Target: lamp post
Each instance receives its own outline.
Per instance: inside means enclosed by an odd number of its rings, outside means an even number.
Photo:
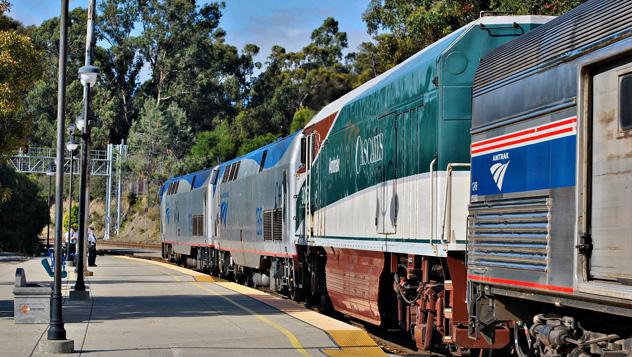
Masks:
[[[68,220],[68,241],[66,245],[66,255],[68,264],[70,267],[71,261],[67,259],[71,258],[70,257],[70,242],[71,238],[70,230],[72,226],[72,218],[73,182],[74,160],[74,153],[78,147],[78,144],[74,141],[76,126],[72,123],[68,126],[69,136],[69,140],[66,144],[66,148],[70,153],[69,185],[69,197]]]
[[[49,165],[49,169],[46,173],[49,179],[48,190],[47,203],[47,207],[49,211],[49,218],[47,226],[47,254],[49,254],[50,248],[50,214],[51,196],[51,192],[52,178],[55,174],[55,172],[52,161]]]
[[[82,295],[78,292],[85,292],[84,271],[84,249],[86,238],[87,228],[86,230],[89,195],[87,191],[87,178],[90,173],[88,168],[89,156],[90,123],[91,113],[90,109],[91,101],[91,88],[96,84],[97,76],[99,72],[98,68],[92,65],[93,61],[94,27],[94,17],[96,9],[96,0],[89,0],[88,4],[87,25],[85,59],[85,64],[78,71],[80,81],[83,86],[83,101],[82,116],[83,120],[81,160],[79,211],[79,236],[77,244],[77,278],[74,289],[75,295],[85,297],[87,294]]]
[[[87,187],[88,166],[89,158],[90,114],[91,88],[96,82],[99,69],[91,65],[85,65],[79,69],[79,74],[81,82],[84,88],[83,115],[82,113],[83,123],[81,161],[79,211],[79,236],[76,249],[77,259],[77,278],[74,291],[85,291],[84,272],[84,248],[86,239],[87,207],[88,195],[86,185]]]
[[[55,258],[54,269],[54,286],[51,301],[51,315],[48,332],[47,336],[48,340],[57,341],[66,340],[66,332],[64,325],[62,313],[61,274],[61,242],[63,231],[63,202],[62,198],[63,190],[63,169],[56,169],[56,189],[55,196],[56,208],[55,229],[56,231],[54,253]],[[66,104],[65,99],[66,78],[65,78],[67,58],[67,37],[68,15],[69,0],[62,0],[61,5],[59,56],[58,79],[57,126],[56,168],[63,168],[64,152],[64,135],[65,113]],[[70,344],[70,350],[72,350],[72,344]]]

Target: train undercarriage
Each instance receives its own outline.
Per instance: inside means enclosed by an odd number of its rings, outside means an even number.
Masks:
[[[239,265],[235,263],[229,251],[218,250],[212,247],[191,247],[190,254],[184,254],[176,253],[171,244],[162,244],[162,255],[164,259],[181,266],[205,272],[215,276],[240,283],[248,286],[261,287],[268,287],[272,290],[285,295],[296,294],[294,286],[294,262],[292,258],[262,256],[258,269]]]
[[[472,297],[476,302],[468,308],[466,298],[467,281],[464,253],[460,252],[442,258],[390,253],[377,253],[369,260],[360,256],[357,251],[318,247],[298,246],[296,258],[262,257],[259,269],[236,265],[229,252],[217,250],[211,247],[192,247],[189,255],[175,253],[171,245],[163,243],[163,257],[171,262],[250,286],[265,287],[326,313],[335,311],[392,330],[397,330],[413,339],[419,350],[456,355],[474,355],[493,350],[495,355],[540,356],[597,356],[632,357],[632,329],[627,318],[574,308],[566,308],[516,297],[492,294],[489,286],[482,284],[472,286]],[[369,308],[363,310],[362,299]],[[368,289],[361,288],[364,283]]]

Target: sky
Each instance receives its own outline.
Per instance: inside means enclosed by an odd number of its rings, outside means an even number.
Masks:
[[[246,43],[253,43],[259,46],[261,50],[256,60],[264,62],[273,45],[281,45],[289,51],[297,51],[309,43],[311,31],[321,25],[326,17],[331,16],[339,21],[340,30],[348,33],[349,48],[345,53],[355,51],[361,42],[370,40],[370,36],[366,32],[366,26],[362,21],[361,16],[370,0],[225,0],[226,6],[220,25],[227,33],[227,42],[241,49]],[[10,0],[13,5],[9,15],[27,25],[39,25],[45,20],[60,14],[61,0]],[[70,0],[70,8],[87,7],[87,0]]]

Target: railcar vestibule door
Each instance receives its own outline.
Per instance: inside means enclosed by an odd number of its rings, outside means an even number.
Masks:
[[[591,109],[592,113],[592,139],[589,176],[590,198],[590,230],[593,250],[590,254],[590,278],[618,282],[632,286],[632,104],[632,58],[628,57],[598,69],[592,77]]]

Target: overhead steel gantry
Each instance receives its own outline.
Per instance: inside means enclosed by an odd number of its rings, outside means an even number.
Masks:
[[[111,219],[112,188],[113,180],[113,174],[116,174],[116,185],[115,198],[116,212],[114,224],[114,231],[118,234],[120,228],[121,206],[121,197],[122,163],[127,154],[127,146],[123,141],[120,145],[108,144],[107,150],[91,150],[89,166],[91,176],[103,176],[107,177],[106,197],[105,216],[105,222],[104,239],[109,239],[112,230]],[[9,163],[16,171],[24,173],[39,174],[46,174],[55,170],[56,150],[52,148],[29,147],[27,151],[20,147],[17,153],[10,158]],[[66,175],[70,173],[71,158],[68,154],[64,158],[63,171]],[[79,174],[80,160],[77,156],[72,162],[73,168],[72,172]]]

